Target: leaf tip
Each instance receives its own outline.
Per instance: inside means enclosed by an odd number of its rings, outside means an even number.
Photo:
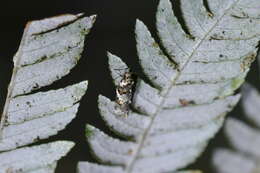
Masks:
[[[93,135],[94,131],[94,127],[91,125],[87,124],[86,127],[85,131],[85,135],[88,139],[89,138]]]
[[[69,150],[72,149],[75,145],[75,143],[71,141],[58,141],[60,142],[56,142],[58,143]]]
[[[245,79],[243,78],[239,78],[241,77],[237,78],[236,78],[232,80],[231,86],[233,90],[236,90],[237,89],[244,83]]]
[[[99,95],[98,98],[98,102],[100,102],[106,98],[107,97],[102,96],[104,95]]]
[[[83,12],[81,13],[79,13],[75,15],[78,19],[79,18],[85,15],[85,13]]]
[[[136,19],[136,32],[144,30],[148,30],[144,23],[140,20],[138,19]]]
[[[86,90],[88,87],[88,81],[86,80],[81,82],[80,82],[78,86]]]
[[[94,24],[97,18],[97,17],[96,13],[95,15],[91,15],[89,18],[91,19],[92,24]]]
[[[112,66],[113,64],[113,59],[116,59],[116,56],[110,52],[107,52],[107,54],[109,66]]]
[[[61,153],[64,153],[60,155],[65,156],[75,145],[75,143],[71,141],[58,141],[48,144],[50,145],[49,147],[54,149],[56,151],[61,151]]]
[[[76,97],[80,99],[84,96],[88,87],[88,81],[83,81],[79,83],[74,85],[74,92]]]

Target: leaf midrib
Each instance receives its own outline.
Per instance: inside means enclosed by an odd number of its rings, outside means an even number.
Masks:
[[[170,87],[168,87],[168,88],[162,96],[163,99],[162,100],[158,106],[158,107],[155,113],[151,115],[151,121],[147,128],[144,132],[142,136],[138,146],[137,151],[133,157],[132,161],[126,166],[125,171],[127,173],[131,173],[135,163],[138,157],[139,156],[144,144],[144,142],[152,126],[157,114],[161,111],[162,107],[163,106],[165,102],[165,98],[175,85],[176,82],[180,76],[182,71],[183,71],[195,53],[196,51],[205,40],[207,37],[212,31],[227,14],[227,12],[237,4],[240,0],[236,0],[228,9],[224,11],[223,15],[217,19],[216,23],[214,24],[199,42],[197,45],[190,54],[190,55],[187,60],[184,64],[182,68],[178,71],[175,79],[173,79],[173,81]]]

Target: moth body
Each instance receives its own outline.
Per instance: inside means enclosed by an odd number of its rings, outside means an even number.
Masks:
[[[133,87],[135,83],[135,81],[131,72],[125,72],[121,80],[116,88],[116,103],[117,103],[120,110],[126,117],[129,113],[130,107],[132,101],[132,97]]]

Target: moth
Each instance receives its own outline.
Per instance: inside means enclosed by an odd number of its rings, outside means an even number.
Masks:
[[[133,90],[135,83],[135,76],[132,72],[128,71],[127,71],[123,74],[122,78],[119,83],[117,87],[116,85],[116,103],[117,103],[120,110],[126,116],[128,116],[130,108],[130,107],[132,100]]]

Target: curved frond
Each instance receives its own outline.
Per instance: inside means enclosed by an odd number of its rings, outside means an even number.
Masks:
[[[74,144],[70,142],[56,142],[32,147],[16,148],[27,145],[56,134],[75,118],[78,110],[80,100],[84,96],[89,82],[85,81],[64,88],[42,92],[32,92],[58,80],[69,73],[72,68],[76,65],[81,56],[83,49],[85,36],[91,28],[95,20],[95,16],[88,17],[84,17],[82,13],[77,15],[66,15],[29,22],[26,26],[19,49],[14,57],[14,67],[11,81],[8,88],[8,93],[3,112],[1,116],[0,133],[0,172],[53,172],[56,166],[56,162],[70,150]]]
[[[135,29],[139,62],[149,82],[138,79],[132,100],[131,109],[126,117],[118,108],[118,104],[103,96],[99,97],[99,108],[102,117],[111,129],[131,141],[125,142],[107,136],[94,128],[88,128],[88,141],[94,153],[100,161],[109,164],[115,165],[117,167],[99,166],[88,163],[80,163],[79,170],[91,170],[97,172],[108,169],[113,169],[119,172],[129,173],[160,172],[175,172],[193,162],[204,150],[208,142],[222,126],[225,116],[238,102],[240,95],[233,95],[235,90],[242,84],[252,62],[255,58],[257,50],[257,45],[260,38],[260,22],[249,10],[260,5],[258,0],[213,0],[208,2],[211,11],[207,11],[202,0],[181,0],[181,6],[182,14],[189,33],[183,29],[173,11],[169,0],[160,0],[157,13],[157,27],[160,39],[167,54],[165,54],[152,36],[148,29],[141,21],[137,20]],[[109,64],[114,83],[118,88],[123,75],[130,70],[125,63],[117,56],[109,54]],[[239,11],[243,11],[248,17],[238,19]]]

